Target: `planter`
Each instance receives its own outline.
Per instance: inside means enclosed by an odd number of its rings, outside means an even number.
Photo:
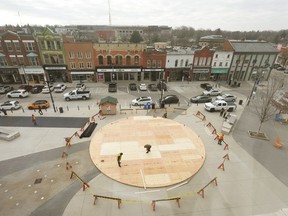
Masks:
[[[265,140],[269,140],[268,136],[266,136],[266,134],[261,132],[257,133],[259,132],[253,131],[248,131],[249,136],[253,138]]]

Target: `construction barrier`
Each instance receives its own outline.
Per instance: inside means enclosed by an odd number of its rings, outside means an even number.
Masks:
[[[73,170],[70,177],[71,180],[73,176],[76,176],[82,183],[83,191],[86,191],[84,190],[90,187],[88,184],[89,183],[87,183],[80,178]]]
[[[123,201],[119,198],[110,197],[97,195],[93,195],[94,197],[94,203],[93,203],[95,206],[97,198],[101,198],[105,199],[116,200],[118,203],[118,209],[120,209],[121,203]]]
[[[227,160],[225,159],[230,160],[229,155],[227,154],[222,158],[224,158],[223,162],[218,166],[218,169],[223,169],[221,170],[225,171],[224,162]]]
[[[152,203],[152,207],[154,212],[156,209],[156,202],[165,201],[177,200],[175,201],[177,202],[179,209],[180,207],[180,205],[179,200],[182,198],[178,197],[174,197],[176,198],[171,198],[165,199],[153,200]]]
[[[206,116],[199,111],[198,111],[195,116],[199,118],[203,121],[206,121]]]
[[[206,127],[210,129],[211,127],[212,129],[211,133],[214,134],[216,134],[217,136],[218,137],[217,132],[216,128],[209,122],[206,126]],[[218,138],[217,138],[217,139],[218,139]]]
[[[201,189],[196,193],[199,194],[201,193],[202,198],[204,198],[204,189],[212,183],[215,183],[216,187],[217,185],[217,177],[216,177],[213,179]]]

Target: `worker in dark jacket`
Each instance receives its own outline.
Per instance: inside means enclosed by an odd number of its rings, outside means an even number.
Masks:
[[[122,152],[118,154],[117,157],[117,162],[119,167],[121,167],[121,161],[123,153]]]

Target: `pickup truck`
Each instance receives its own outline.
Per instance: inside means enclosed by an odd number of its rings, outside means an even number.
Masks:
[[[85,100],[91,97],[91,95],[90,91],[81,91],[77,89],[76,89],[74,90],[73,90],[69,92],[64,94],[64,99],[67,101],[80,99]]]
[[[205,103],[204,107],[205,109],[206,110],[212,112],[217,111],[221,111],[222,109],[223,107],[223,109],[228,111],[229,112],[236,110],[237,106],[235,103],[231,102],[227,102],[223,100],[217,100],[213,102]]]
[[[109,83],[108,86],[108,92],[117,92],[117,83]]]

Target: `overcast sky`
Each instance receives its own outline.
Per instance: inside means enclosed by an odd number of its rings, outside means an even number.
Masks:
[[[142,26],[153,25],[166,25],[174,28],[182,26],[192,27],[196,29],[209,29],[214,30],[218,28],[222,30],[236,31],[265,30],[275,30],[288,29],[288,0],[142,0],[138,1],[134,0],[110,0],[111,25],[138,25]],[[15,25],[22,25],[26,24],[35,25],[109,25],[109,11],[108,0],[8,0],[0,0],[0,25],[10,24]]]

